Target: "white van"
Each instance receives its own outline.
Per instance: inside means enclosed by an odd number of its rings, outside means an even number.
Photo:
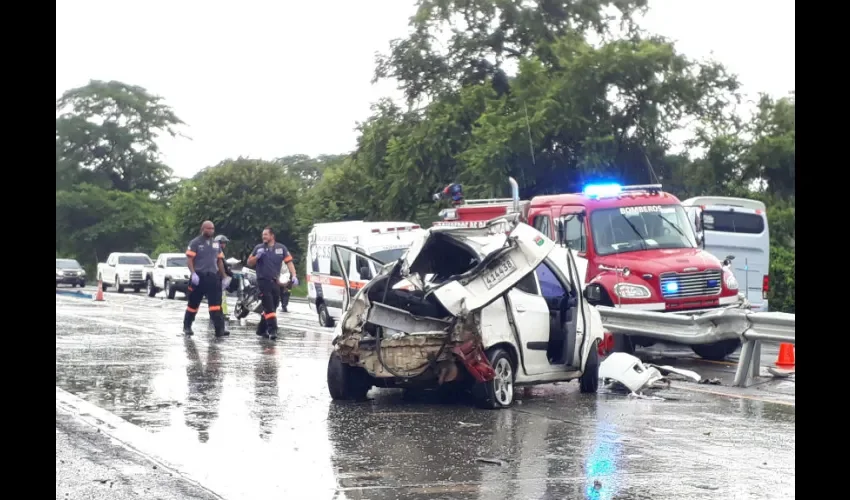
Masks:
[[[337,260],[332,258],[333,244],[354,248],[386,263],[398,260],[420,233],[424,231],[419,225],[411,222],[380,222],[346,221],[344,222],[320,223],[313,226],[308,237],[307,264],[308,301],[310,309],[316,312],[321,326],[332,327],[335,320],[341,316],[344,293],[348,293],[350,298],[377,273],[374,263],[368,260],[344,251],[342,255],[347,276],[350,282],[350,290],[345,284]]]
[[[704,249],[722,261],[730,255],[735,256],[730,265],[738,283],[740,292],[745,294],[755,311],[768,312],[770,248],[769,230],[765,204],[760,201],[742,198],[705,196],[688,199],[682,202],[688,212],[697,214],[696,222],[701,218],[702,228],[697,227],[698,231],[702,231]]]

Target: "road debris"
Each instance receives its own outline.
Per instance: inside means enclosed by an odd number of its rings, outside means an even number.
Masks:
[[[630,396],[646,399],[664,400],[663,398],[642,394],[641,390],[650,390],[670,387],[671,379],[681,379],[701,383],[714,383],[703,379],[697,372],[665,365],[643,364],[640,359],[627,353],[616,352],[611,354],[600,364],[599,373],[600,380],[610,389],[628,390]]]

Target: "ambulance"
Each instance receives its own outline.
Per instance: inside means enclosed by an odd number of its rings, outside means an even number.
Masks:
[[[320,325],[331,328],[337,319],[341,317],[343,300],[346,293],[351,297],[379,272],[374,262],[340,249],[343,269],[333,254],[333,245],[350,247],[367,254],[377,261],[387,263],[397,261],[424,230],[417,224],[410,222],[385,222],[346,221],[314,224],[308,236],[307,263],[308,302],[310,309],[317,314]],[[345,277],[351,286],[345,286]]]

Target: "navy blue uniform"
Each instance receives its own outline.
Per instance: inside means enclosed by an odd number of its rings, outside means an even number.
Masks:
[[[218,269],[218,260],[224,257],[218,242],[203,236],[198,236],[190,242],[186,251],[186,256],[193,260],[194,269],[199,278],[199,283],[188,287],[189,293],[187,308],[184,317],[184,331],[187,335],[191,335],[191,327],[203,297],[206,296],[210,315],[217,336],[227,335],[224,326],[224,319],[221,308],[222,295],[221,280]]]
[[[285,245],[276,242],[272,247],[261,243],[254,248],[251,255],[258,257],[255,268],[257,275],[258,286],[263,308],[263,314],[256,333],[263,336],[267,335],[271,338],[277,338],[277,327],[276,310],[280,302],[280,287],[278,281],[282,265],[293,260]]]

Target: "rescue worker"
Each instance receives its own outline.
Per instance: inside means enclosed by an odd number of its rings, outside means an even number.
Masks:
[[[230,332],[226,330],[223,314],[221,310],[222,288],[222,280],[225,276],[223,260],[224,255],[221,251],[219,242],[213,240],[214,226],[211,221],[204,221],[201,226],[201,234],[190,242],[186,251],[188,268],[191,274],[191,284],[189,288],[188,304],[184,317],[184,334],[190,336],[194,334],[192,327],[200,304],[203,298],[207,298],[209,313],[217,337],[227,336]]]
[[[223,256],[222,261],[226,277],[222,279],[222,301],[221,303],[223,316],[229,321],[228,314],[227,296],[233,276],[233,273],[229,265],[226,260],[226,255]],[[223,255],[226,248],[226,246],[229,240],[225,235],[219,235],[214,238],[219,244],[220,249]]]
[[[261,336],[266,336],[272,340],[276,340],[278,327],[276,316],[276,312],[280,299],[280,286],[278,282],[282,266],[285,262],[291,276],[291,282],[297,286],[298,282],[295,268],[292,262],[292,257],[284,245],[276,242],[274,233],[271,227],[267,227],[263,230],[262,237],[263,243],[256,245],[247,261],[248,266],[255,268],[257,277],[258,286],[262,303],[263,311],[256,333]]]

